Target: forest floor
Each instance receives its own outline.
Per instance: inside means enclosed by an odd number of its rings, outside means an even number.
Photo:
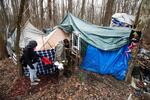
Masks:
[[[101,75],[84,71],[80,69],[72,74],[71,77],[67,78],[63,76],[58,78],[54,76],[40,76],[41,82],[36,86],[30,86],[30,82],[28,77],[18,77],[18,73],[17,68],[10,59],[7,59],[0,61],[0,89],[0,100],[127,100],[128,97],[132,89],[129,86],[125,81],[121,81],[117,80],[111,76],[107,75]]]

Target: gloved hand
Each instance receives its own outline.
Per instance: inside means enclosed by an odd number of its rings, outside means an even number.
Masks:
[[[58,69],[60,70],[64,69],[63,64],[61,63],[59,63]]]
[[[59,62],[57,60],[55,63],[54,61],[54,65],[59,66]]]
[[[58,62],[59,61],[57,61],[53,64],[57,66],[59,70],[60,70],[64,69],[63,64]]]

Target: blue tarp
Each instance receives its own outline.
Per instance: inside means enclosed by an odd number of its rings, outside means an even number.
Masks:
[[[121,22],[114,18],[112,18],[112,20],[113,24],[114,24],[118,27],[124,27],[124,24],[126,23]]]
[[[113,17],[111,21],[112,21],[113,28],[114,26],[117,27],[130,27],[132,26],[126,23],[122,22],[121,22],[114,18]]]
[[[128,68],[128,62],[129,58],[127,58],[125,51],[127,51],[128,50],[127,45],[124,46],[117,50],[113,51],[105,51],[94,47],[90,45],[88,45],[87,49],[86,54],[81,65],[82,68],[86,70],[102,74],[110,74],[117,78],[119,80],[124,80],[126,73],[126,72]]]

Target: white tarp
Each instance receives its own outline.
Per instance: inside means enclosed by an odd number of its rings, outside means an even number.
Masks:
[[[29,22],[25,25],[25,26],[20,37],[20,42],[19,46],[22,48],[23,48],[27,45],[30,40],[34,40],[38,42],[38,41],[42,41],[44,37],[44,33],[36,28]]]
[[[19,44],[20,48],[24,48],[27,45],[30,40],[34,40],[37,41],[37,45],[38,43],[36,50],[42,50],[46,49],[55,48],[55,47],[58,43],[60,41],[66,38],[68,38],[68,35],[60,29],[59,28],[55,28],[55,30],[54,30],[49,34],[47,35],[43,33],[43,32],[39,30],[35,27],[28,21],[25,25],[23,29],[22,27],[21,34]],[[16,29],[10,38],[7,39],[7,48],[9,55],[12,55],[14,51],[13,51],[14,49],[14,45],[16,44],[14,44],[16,40],[16,37],[17,29]]]
[[[20,48],[23,48],[27,45],[30,40],[36,40],[38,44],[42,44],[41,41],[44,40],[45,34],[41,31],[39,30],[35,27],[28,21],[25,25],[21,30],[21,34],[19,44]],[[7,39],[7,49],[9,54],[12,55],[12,51],[14,50],[14,45],[16,44],[14,44],[16,40],[16,36],[17,30],[16,28],[14,32],[12,35],[12,36]]]
[[[116,14],[112,15],[112,18],[114,18],[119,21],[125,23],[130,24],[128,25],[133,25],[133,24],[135,20],[135,16],[124,13],[114,13]]]

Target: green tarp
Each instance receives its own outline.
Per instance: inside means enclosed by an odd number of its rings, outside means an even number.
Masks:
[[[123,46],[128,43],[128,39],[131,31],[131,29],[122,27],[103,27],[96,25],[90,23],[80,19],[76,17],[69,13],[60,24],[59,27],[64,29],[67,33],[68,32],[74,31],[79,33],[82,35],[80,35],[83,40],[92,45],[100,49],[105,50],[115,50]]]

